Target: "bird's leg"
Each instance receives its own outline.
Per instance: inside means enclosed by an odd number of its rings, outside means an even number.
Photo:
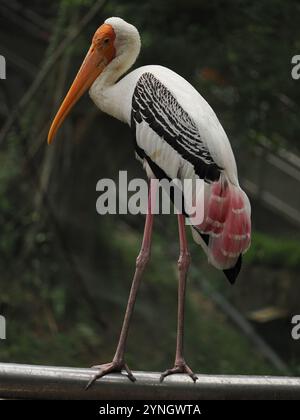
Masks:
[[[192,378],[194,382],[198,379],[196,376],[185,362],[183,354],[184,325],[184,312],[185,306],[186,286],[187,274],[190,263],[190,255],[188,248],[185,230],[185,218],[183,214],[178,214],[179,241],[180,243],[180,253],[178,261],[179,282],[178,289],[178,316],[177,339],[176,351],[174,367],[163,372],[160,378],[160,382],[162,382],[166,376],[177,373],[186,373]]]
[[[146,216],[143,239],[140,251],[136,261],[136,268],[129,296],[127,306],[119,340],[115,354],[112,362],[102,365],[92,367],[98,369],[98,373],[93,376],[86,387],[87,390],[98,378],[100,378],[111,372],[121,372],[124,368],[128,374],[128,378],[132,381],[136,381],[129,368],[125,363],[124,356],[129,328],[130,323],[138,290],[140,284],[141,278],[150,256],[153,222],[154,217],[153,212],[155,200],[156,188],[155,182],[150,181],[148,204],[148,210]]]

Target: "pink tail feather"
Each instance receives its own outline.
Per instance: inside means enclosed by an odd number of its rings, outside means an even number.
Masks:
[[[197,230],[205,234],[209,234],[208,253],[209,259],[214,266],[220,269],[227,269],[233,267],[236,263],[240,254],[245,253],[250,246],[251,236],[251,213],[250,204],[247,195],[242,191],[240,187],[235,186],[226,180],[222,179],[211,184],[207,202],[205,203],[204,220],[200,225],[196,226]]]

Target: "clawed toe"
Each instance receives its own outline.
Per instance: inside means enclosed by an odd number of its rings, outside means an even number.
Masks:
[[[163,381],[166,377],[174,374],[183,373],[188,374],[194,382],[196,382],[198,378],[189,367],[186,363],[181,363],[179,364],[174,364],[176,365],[172,368],[167,370],[161,374],[160,378],[160,382],[164,382]]]
[[[128,378],[133,382],[137,381],[136,380],[136,379],[129,368],[128,368],[127,364],[115,362],[113,360],[113,362],[101,365],[97,365],[92,367],[93,369],[97,369],[98,371],[89,381],[84,390],[88,390],[93,384],[96,380],[110,373],[121,373],[122,369],[126,371]]]

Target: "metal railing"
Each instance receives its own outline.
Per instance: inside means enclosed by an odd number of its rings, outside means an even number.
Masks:
[[[284,377],[252,376],[212,375],[198,375],[198,381],[194,384],[187,375],[178,375],[167,377],[163,383],[159,382],[160,373],[133,372],[137,380],[135,383],[130,382],[125,374],[112,374],[98,380],[89,390],[85,390],[86,383],[96,371],[92,369],[25,365],[13,364],[0,364],[0,398],[25,399],[57,399],[128,400],[197,400],[270,399],[274,400],[279,399],[300,400],[300,378]]]

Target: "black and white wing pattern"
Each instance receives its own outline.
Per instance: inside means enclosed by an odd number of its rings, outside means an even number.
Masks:
[[[200,134],[193,120],[178,102],[176,98],[164,84],[150,72],[147,72],[142,74],[137,83],[133,94],[132,103],[131,126],[134,132],[136,152],[139,157],[147,160],[156,177],[162,178],[164,174],[168,174],[167,168],[168,164],[168,159],[172,159],[171,154],[174,154],[173,160],[179,158],[178,168],[184,162],[190,163],[196,175],[208,182],[214,181],[219,179],[221,169],[214,161],[206,146],[201,139]],[[157,156],[165,150],[165,157],[158,160]],[[149,131],[156,135],[149,139]],[[156,148],[153,152],[154,143],[156,140]],[[143,131],[138,129],[143,125]]]

